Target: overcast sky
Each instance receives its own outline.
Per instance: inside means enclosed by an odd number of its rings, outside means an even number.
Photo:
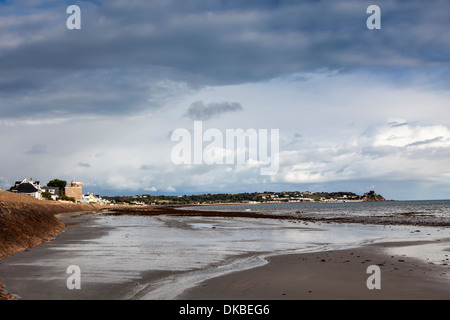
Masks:
[[[0,6],[0,187],[8,188],[17,180],[30,177],[45,183],[54,178],[82,181],[85,185],[84,191],[103,195],[166,194],[308,190],[313,191],[350,191],[361,194],[372,189],[390,199],[449,199],[450,195],[450,27],[449,1],[384,1],[344,0],[339,1],[199,0],[174,0],[16,1],[2,0]],[[204,130],[211,128],[225,133],[227,129],[279,129],[279,171],[273,175],[260,175],[261,164],[174,164],[170,154],[177,142],[171,140],[171,133],[179,127],[193,132],[195,120],[202,120]],[[66,25],[68,6],[73,4],[81,8],[81,30],[69,30]],[[365,12],[371,3],[381,7],[381,29],[368,30],[365,22],[371,15]]]

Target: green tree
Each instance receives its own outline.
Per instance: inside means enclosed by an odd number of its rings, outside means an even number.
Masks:
[[[50,200],[52,200],[52,196],[51,193],[45,192],[44,192],[40,195],[44,198]]]
[[[47,185],[49,187],[58,187],[60,191],[60,195],[66,194],[65,193],[65,188],[67,184],[67,182],[63,180],[56,179],[52,179],[54,180],[49,181]]]
[[[77,201],[72,197],[69,197],[64,194],[62,195],[60,195],[58,199],[61,200],[75,202]]]

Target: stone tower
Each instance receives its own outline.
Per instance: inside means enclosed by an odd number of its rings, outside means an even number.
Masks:
[[[82,188],[83,184],[84,183],[79,182],[71,181],[68,187],[65,188],[65,194],[66,196],[74,198],[76,200],[82,200],[83,196]]]

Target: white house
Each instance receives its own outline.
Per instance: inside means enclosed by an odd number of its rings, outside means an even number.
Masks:
[[[105,200],[100,197],[99,195],[95,195],[92,193],[88,194],[84,194],[82,200],[78,201],[84,203],[90,203],[101,204],[101,205],[110,203],[110,201]]]
[[[41,188],[40,182],[38,181],[33,181],[33,179],[27,180],[28,179],[24,179],[21,181],[16,181],[15,186],[11,191],[32,196],[40,200],[41,198],[41,194],[43,191]]]

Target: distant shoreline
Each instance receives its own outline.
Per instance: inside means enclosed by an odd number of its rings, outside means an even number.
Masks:
[[[351,192],[338,191],[334,192],[287,191],[277,192],[267,191],[263,192],[223,193],[182,195],[174,196],[145,194],[133,196],[105,196],[108,202],[117,204],[158,205],[175,205],[180,204],[195,205],[220,204],[249,203],[320,203],[327,202],[331,203],[354,202],[391,201],[386,199],[372,190],[361,195]]]

